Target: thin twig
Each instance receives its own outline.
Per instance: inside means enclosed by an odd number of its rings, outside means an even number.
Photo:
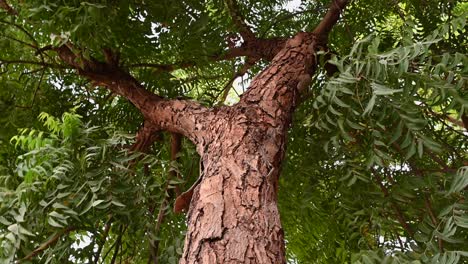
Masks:
[[[256,39],[255,35],[254,34],[248,25],[244,22],[244,18],[241,14],[240,9],[236,0],[225,0],[225,2],[228,8],[229,13],[234,23],[238,29],[240,34],[245,41],[248,41]]]
[[[398,0],[392,0],[392,3],[398,14],[403,21],[406,21],[405,15],[401,9],[399,5]]]
[[[400,224],[404,229],[409,236],[412,237],[414,236],[414,232],[408,224],[404,216],[404,215],[399,207],[394,201],[390,201],[393,209],[396,213],[397,219]],[[389,191],[383,183],[382,179],[377,172],[373,169],[372,170],[373,174],[380,188],[384,195],[387,199],[390,195]]]
[[[222,105],[225,102],[230,91],[233,86],[233,82],[234,82],[236,78],[241,77],[248,72],[249,69],[253,66],[254,66],[257,61],[257,60],[248,58],[246,63],[241,67],[241,69],[236,72],[232,78],[228,81],[220,92],[216,97],[217,100],[221,94],[222,92],[222,95],[219,101],[218,105]],[[238,92],[234,90],[236,93]]]
[[[31,109],[34,105],[37,94],[38,90],[39,90],[43,80],[45,73],[46,69],[44,68],[39,79],[38,83],[34,92],[33,97],[31,103]]]
[[[169,72],[173,71],[177,69],[181,69],[191,67],[195,65],[195,63],[193,62],[180,62],[182,63],[167,64],[147,63],[136,63],[128,65],[129,68],[142,68],[140,67],[149,68],[154,68],[161,71],[165,71]]]
[[[108,235],[112,224],[112,218],[110,218],[105,225],[105,228],[102,236],[100,245],[99,245],[98,249],[95,254],[95,258],[94,263],[98,264],[99,258],[99,257],[104,246],[106,242],[107,238]]]
[[[101,264],[105,262],[105,260],[110,252],[111,252],[114,247],[115,247],[117,240],[115,240],[113,244],[112,244],[104,255],[100,263],[101,263]]]
[[[38,43],[31,33],[30,33],[25,29],[21,26],[17,24],[3,20],[0,20],[0,23],[2,23],[10,25],[15,27],[21,31],[28,36],[29,39],[33,41],[36,47],[39,47],[39,45]]]
[[[57,242],[63,235],[67,234],[72,231],[76,229],[75,227],[68,227],[64,229],[57,233],[48,240],[42,244],[28,255],[22,259],[20,261],[29,260],[49,247]]]
[[[119,234],[116,241],[116,244],[113,256],[110,263],[113,264],[114,264],[117,258],[120,246],[121,246],[122,237],[127,227],[126,225],[125,230],[123,225],[120,226]]]
[[[266,37],[265,36],[269,30],[270,30],[279,23],[286,20],[291,19],[298,15],[315,12],[315,13],[319,12],[321,8],[319,7],[318,7],[314,9],[303,10],[287,14],[286,14],[282,17],[276,16],[278,17],[274,19],[274,22],[269,25],[260,36],[260,38]]]
[[[67,69],[71,67],[67,67],[60,65],[42,62],[40,61],[18,60],[9,60],[0,58],[0,64],[22,64],[39,65],[45,67],[56,68]]]
[[[2,36],[5,38],[19,43],[29,47],[36,50],[38,49],[38,47],[34,45],[21,40],[15,38],[10,36],[4,35],[6,36]]]
[[[439,224],[439,223],[433,211],[433,210],[430,199],[429,198],[426,192],[424,192],[424,201],[425,207],[430,217],[432,223],[436,228]],[[441,238],[438,238],[438,246],[440,251],[443,252],[443,242]]]

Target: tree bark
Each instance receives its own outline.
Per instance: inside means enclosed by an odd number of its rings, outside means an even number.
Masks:
[[[254,79],[249,89],[242,97],[240,102],[233,107],[223,107],[214,109],[210,121],[204,129],[208,140],[199,148],[204,168],[200,185],[196,188],[188,214],[188,231],[186,236],[184,253],[179,263],[285,263],[284,237],[277,205],[278,180],[281,162],[284,156],[287,130],[290,125],[293,111],[302,91],[306,88],[311,75],[315,68],[314,54],[315,48],[314,35],[310,33],[300,33],[286,42],[284,47],[273,59],[271,65]]]

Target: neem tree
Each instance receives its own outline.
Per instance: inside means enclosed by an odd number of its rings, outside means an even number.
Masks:
[[[289,1],[153,1],[106,1],[90,2],[68,1],[1,1],[1,103],[7,116],[2,141],[4,145],[0,241],[5,261],[114,262],[118,259],[130,262],[168,262],[180,257],[180,263],[252,263],[319,262],[405,260],[412,259],[458,261],[462,255],[468,222],[465,189],[468,183],[466,166],[467,88],[466,26],[462,15],[468,6],[457,1],[445,3],[412,0],[387,2],[333,0],[328,3],[305,1],[293,12],[284,8]],[[194,176],[194,150],[200,155],[200,172],[193,188],[181,194],[181,175]],[[169,211],[175,196],[174,211],[187,211],[187,229],[182,253],[171,233],[182,236],[183,220]],[[232,88],[235,79],[247,74],[252,79],[237,101]],[[278,194],[281,198],[289,252],[285,254],[285,240],[278,209]],[[61,120],[42,113],[39,124],[32,120],[42,111],[58,115],[73,107],[76,113],[66,113]],[[7,145],[16,127],[33,127],[12,139],[18,149]],[[135,141],[118,134],[109,125],[131,133],[138,128]],[[164,131],[171,132],[171,145],[164,143]],[[84,247],[73,243],[85,238],[90,241]],[[229,96],[236,103],[224,105]],[[282,166],[287,151],[287,164]]]

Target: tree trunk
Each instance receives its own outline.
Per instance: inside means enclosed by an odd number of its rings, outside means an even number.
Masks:
[[[312,34],[300,33],[286,43],[284,48],[276,55],[270,66],[254,79],[250,88],[242,97],[240,102],[233,107],[225,107],[214,109],[211,115],[207,115],[204,129],[208,140],[198,147],[204,167],[200,184],[195,190],[188,214],[188,231],[186,236],[184,252],[179,263],[285,263],[284,237],[277,205],[278,180],[281,162],[284,156],[286,135],[290,124],[293,111],[300,94],[310,80],[311,72],[315,69],[314,52],[314,40]]]
[[[284,263],[284,249],[283,234],[276,202],[278,179],[278,168],[266,162],[262,157],[261,153],[269,150],[258,148],[264,140],[263,129],[251,130],[248,125],[236,123],[217,122],[213,125],[218,127],[224,131],[223,135],[211,143],[203,157],[203,163],[205,167],[203,179],[194,195],[189,213],[189,232],[186,237],[185,250],[181,263]],[[285,141],[283,136],[278,143]],[[283,151],[272,150],[278,153]],[[277,148],[275,144],[271,147]]]

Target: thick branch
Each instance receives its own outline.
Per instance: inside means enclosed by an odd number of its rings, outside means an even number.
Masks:
[[[274,50],[269,54],[273,54],[270,65],[252,80],[249,90],[241,97],[241,102],[257,104],[271,115],[277,119],[277,113],[287,114],[283,117],[287,117],[295,107],[298,102],[300,97],[305,94],[308,87],[311,81],[311,76],[315,73],[318,63],[316,53],[325,48],[329,33],[338,20],[342,11],[345,7],[349,0],[332,0],[329,10],[325,16],[313,32],[309,33],[301,32],[286,41],[277,41],[283,45],[277,45]],[[282,92],[283,96],[279,97],[277,93],[280,89],[288,92],[286,93]],[[269,48],[261,46],[260,51],[263,52]],[[268,110],[265,108],[272,108]],[[273,108],[277,108],[281,110],[274,109]]]
[[[335,24],[336,24],[340,17],[342,11],[346,6],[350,0],[332,0],[332,2],[330,6],[328,11],[325,16],[316,28],[314,29],[313,33],[317,35],[317,37],[321,40],[327,40],[329,34]]]
[[[200,138],[203,133],[198,133],[197,128],[200,122],[205,121],[200,117],[209,110],[196,102],[185,100],[167,100],[145,89],[136,79],[119,67],[116,57],[106,50],[106,62],[97,61],[95,58],[88,59],[84,58],[80,53],[76,54],[72,49],[71,45],[64,45],[55,49],[62,61],[76,69],[80,75],[89,79],[97,85],[103,86],[115,93],[124,97],[130,101],[140,110],[144,117],[146,122],[145,126],[153,126],[152,130],[167,130],[185,135],[195,143],[199,142]]]

